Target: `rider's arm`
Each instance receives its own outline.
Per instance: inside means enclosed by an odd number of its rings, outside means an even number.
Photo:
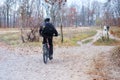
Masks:
[[[42,30],[43,26],[40,26],[39,33],[41,37],[42,35]]]
[[[56,29],[55,30],[55,36],[58,36],[58,33]]]
[[[58,36],[58,33],[55,27],[53,26],[55,25],[52,25],[54,29],[54,36]]]

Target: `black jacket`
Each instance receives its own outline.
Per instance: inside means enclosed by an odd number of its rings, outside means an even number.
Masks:
[[[40,27],[39,34],[44,37],[45,36],[58,36],[58,33],[54,26],[55,25],[50,24],[52,23],[46,22],[41,26]]]

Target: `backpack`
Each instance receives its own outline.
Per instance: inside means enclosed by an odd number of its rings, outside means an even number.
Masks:
[[[48,23],[44,25],[42,29],[42,36],[53,36],[54,32],[54,28],[52,24]]]

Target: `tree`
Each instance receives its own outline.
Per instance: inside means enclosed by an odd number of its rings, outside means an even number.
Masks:
[[[0,28],[2,25],[2,8],[0,6]]]
[[[120,26],[120,0],[111,0],[111,1],[114,5],[115,10],[115,14],[117,17],[117,25]]]
[[[25,27],[25,22],[24,24],[26,17],[26,13],[25,6],[26,8],[25,3],[25,1],[20,7],[20,17],[21,15],[20,23],[21,33],[21,37],[23,44],[25,41],[25,39],[23,33],[24,35],[24,31],[23,31]]]
[[[6,11],[6,17],[7,27],[11,26],[9,25],[10,21],[10,14],[11,6],[16,2],[13,0],[5,0],[5,4],[4,2],[6,9],[5,7]]]
[[[39,41],[39,37],[38,34],[35,33],[38,33],[38,30],[40,23],[38,19],[40,18],[35,19],[37,18],[34,18],[38,16],[36,16],[34,17],[35,14],[33,13],[37,12],[35,11],[39,9],[34,9],[33,10],[33,5],[34,7],[35,8],[35,5],[32,4],[34,4],[34,0],[28,1],[30,0],[23,0],[21,3],[21,4],[18,11],[19,11],[20,15],[20,24],[21,28],[20,26],[21,32],[21,36],[22,42],[25,42],[27,38],[27,41],[33,41],[31,42],[35,41]],[[29,32],[25,29],[26,27],[30,28],[30,32]],[[39,14],[38,15],[39,17]]]
[[[56,7],[58,8],[59,12],[60,19],[60,23],[61,37],[61,42],[63,42],[63,29],[62,31],[63,26],[63,22],[62,15],[63,17],[62,10],[63,6],[64,6],[67,1],[68,0],[45,0],[45,2],[51,5],[51,12],[50,12],[52,15],[53,16],[51,17],[53,22],[55,19],[55,13],[54,12],[56,11],[53,11],[57,9],[53,7],[57,6]]]
[[[82,5],[81,14],[81,22],[84,27],[85,24],[85,9],[84,5]]]
[[[3,6],[0,6],[0,11],[1,17],[0,15],[1,19],[0,17],[1,21],[0,19],[1,22],[1,26],[3,27],[6,27],[6,9],[5,5],[1,5]]]
[[[92,20],[94,16],[94,20],[96,21],[93,21],[95,26],[96,24],[98,26],[102,24],[102,21],[100,16],[103,14],[101,14],[102,10],[101,7],[102,9],[101,5],[103,4],[97,1],[93,1],[92,4],[92,10],[94,11],[94,15],[92,16]]]
[[[75,6],[73,4],[69,9],[69,14],[68,12],[69,17],[68,21],[69,19],[69,23],[70,25],[68,26],[73,26],[77,27],[77,10]]]
[[[109,0],[105,3],[105,7],[104,5],[105,9],[104,13],[105,12],[104,18],[106,23],[110,25],[115,25],[119,26],[120,24],[120,5],[119,7],[120,3],[120,0]]]

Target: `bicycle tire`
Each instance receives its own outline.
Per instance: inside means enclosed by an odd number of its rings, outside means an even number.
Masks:
[[[47,44],[44,44],[43,47],[43,61],[46,65],[47,64],[49,56],[49,54]]]
[[[47,64],[48,58],[47,54],[43,54],[43,60],[45,64]]]

